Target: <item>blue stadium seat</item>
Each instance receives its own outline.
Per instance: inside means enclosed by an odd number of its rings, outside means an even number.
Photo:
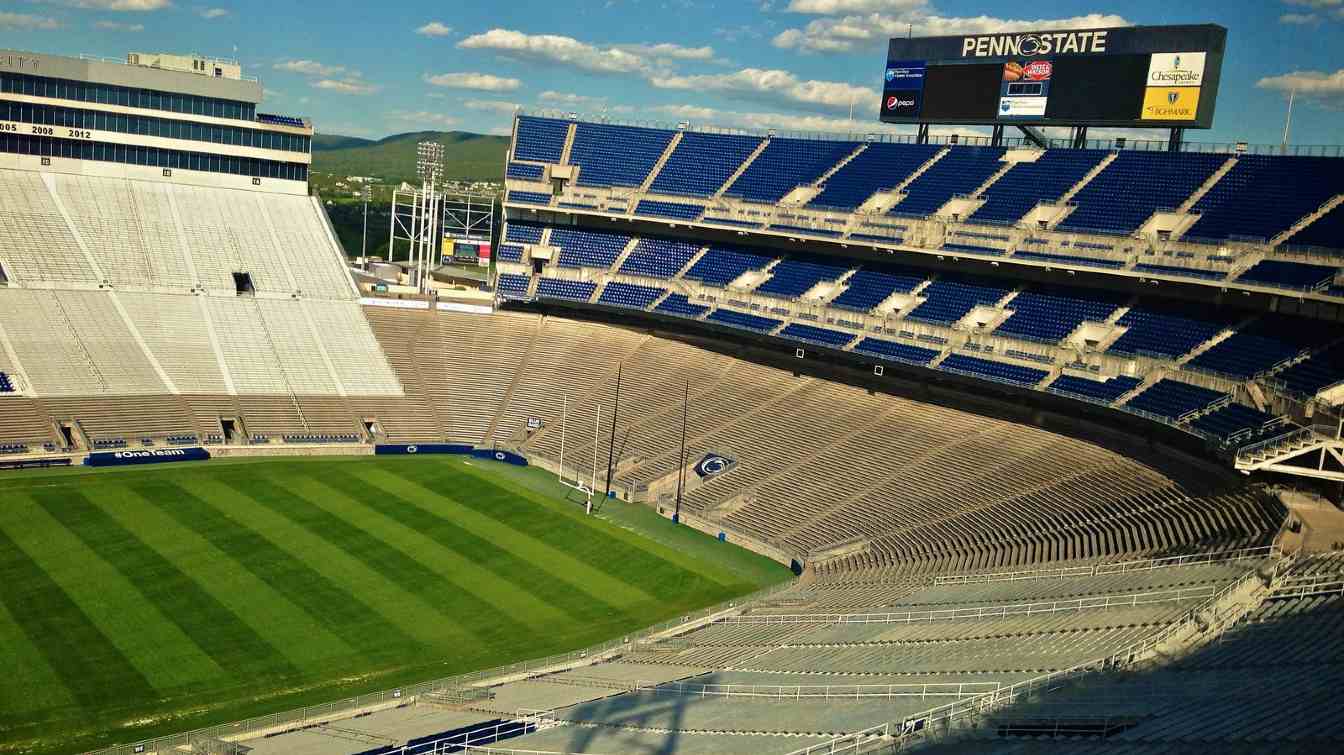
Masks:
[[[570,121],[528,116],[523,116],[518,119],[516,141],[513,159],[552,163],[559,163],[562,155]]]
[[[777,319],[720,308],[709,314],[708,320],[738,328],[761,332],[766,332],[772,330],[780,325],[782,321]]]
[[[1238,446],[1253,442],[1264,436],[1267,431],[1279,424],[1277,418],[1247,406],[1235,403],[1230,403],[1192,421],[1190,425],[1195,428],[1226,442],[1236,435]]]
[[[507,226],[504,241],[521,244],[540,244],[545,226],[516,221],[509,221]]]
[[[1291,392],[1307,396],[1313,396],[1323,389],[1331,387],[1344,380],[1344,343],[1319,352],[1275,375]]]
[[[510,162],[506,171],[506,178],[511,179],[534,181],[539,181],[543,180],[544,170],[543,166],[538,165]]]
[[[881,359],[919,365],[927,365],[941,352],[937,350],[871,337],[866,337],[854,347],[854,351],[872,355]]]
[[[927,299],[915,307],[907,316],[910,320],[950,324],[958,321],[978,305],[994,305],[1010,291],[999,284],[967,278],[955,278],[950,276],[935,280],[920,293]]]
[[[1117,260],[1109,260],[1071,255],[1026,251],[1018,251],[1013,254],[1014,259],[1019,259],[1051,263],[1065,263],[1080,266],[1086,266],[1113,269],[1119,269],[1124,266],[1124,262]]]
[[[1088,183],[1072,200],[1078,207],[1057,226],[1060,231],[1130,234],[1139,228],[1157,210],[1174,209],[1187,200],[1226,160],[1228,156],[1219,154],[1121,151],[1115,160]]]
[[[542,277],[539,281],[537,292],[539,298],[563,299],[587,302],[596,288],[595,283],[584,281],[571,281]]]
[[[704,210],[703,205],[677,203],[651,200],[641,200],[636,207],[635,213],[639,215],[686,220],[696,220]]]
[[[515,191],[510,190],[507,194],[507,201],[516,203],[535,204],[546,205],[550,203],[551,195],[546,193],[537,192]]]
[[[1221,322],[1206,320],[1145,304],[1133,306],[1117,323],[1129,329],[1106,349],[1111,353],[1175,359],[1189,352],[1197,346],[1213,337],[1227,325]]]
[[[833,348],[841,349],[855,339],[856,335],[800,323],[791,323],[777,334],[783,337],[816,344]]]
[[[685,317],[698,318],[708,311],[709,307],[689,303],[687,295],[674,293],[668,296],[655,307],[654,311],[657,312]]]
[[[1318,247],[1332,249],[1339,249],[1344,248],[1344,204],[1340,204],[1288,239],[1286,245],[1293,246]]]
[[[1015,312],[995,329],[996,334],[1050,343],[1056,343],[1066,337],[1084,321],[1104,321],[1119,307],[1115,296],[1099,292],[1085,292],[1061,288],[1048,288],[1021,292],[1006,306]]]
[[[1224,398],[1225,394],[1205,388],[1170,379],[1162,379],[1130,400],[1125,406],[1172,420],[1177,420],[1190,413],[1203,410],[1211,404]]]
[[[1248,379],[1300,355],[1311,348],[1323,345],[1334,339],[1337,334],[1320,322],[1267,315],[1186,363],[1188,368],[1227,375],[1240,379]]]
[[[744,250],[720,245],[711,245],[706,252],[683,276],[687,278],[700,281],[708,285],[723,287],[749,270],[758,270],[767,266],[773,258]]]
[[[758,202],[775,203],[782,199],[793,189],[813,182],[858,147],[857,143],[825,140],[773,138],[747,169],[725,190],[725,195]]]
[[[641,238],[621,266],[619,272],[668,279],[681,270],[700,249],[702,245],[687,242],[649,238]]]
[[[1240,155],[1235,165],[1192,208],[1202,216],[1182,237],[1187,240],[1204,240],[1219,242],[1229,239],[1267,241],[1316,210],[1330,198],[1344,192],[1344,171],[1338,158],[1254,155]]]
[[[984,195],[987,201],[969,217],[971,221],[1005,224],[1015,224],[1029,211],[1041,202],[1055,202],[1109,154],[1101,150],[1052,149],[1044,152],[1035,162],[1019,162],[987,189]]]
[[[833,281],[841,277],[849,270],[849,266],[819,259],[801,259],[789,258],[782,261],[772,269],[771,276],[755,290],[759,293],[791,299],[801,295],[821,281]]]
[[[667,130],[588,123],[577,124],[569,162],[580,167],[577,183],[581,186],[605,187],[610,186],[635,187],[641,185],[673,137],[676,132]]]
[[[1277,260],[1262,260],[1241,274],[1237,279],[1239,281],[1295,290],[1322,291],[1330,286],[1339,270],[1332,267]]]
[[[1115,376],[1103,381],[1069,375],[1060,375],[1046,387],[1048,391],[1076,397],[1082,397],[1109,404],[1141,384],[1141,379],[1125,376]]]
[[[949,152],[906,187],[906,197],[889,211],[891,215],[924,217],[934,213],[955,196],[970,194],[1003,166],[1001,159],[1005,150],[997,147],[951,147]]]
[[[902,183],[916,170],[940,150],[939,145],[872,143],[864,151],[837,171],[824,182],[822,191],[808,203],[810,207],[848,210],[857,208],[877,191],[889,190]]]
[[[650,190],[655,193],[705,197],[713,195],[763,141],[759,137],[685,132],[680,142],[651,184]]]
[[[16,392],[15,386],[10,376],[4,372],[0,372],[0,393],[11,393]]]
[[[1044,379],[1049,372],[1045,370],[1027,367],[958,354],[951,354],[939,364],[938,369],[950,372],[969,375],[995,381],[1027,386],[1034,385]]]
[[[552,229],[550,236],[550,245],[560,248],[558,266],[572,268],[587,267],[610,268],[632,237],[628,235],[557,227]]]
[[[846,290],[831,302],[832,306],[862,312],[868,311],[896,292],[909,293],[927,278],[926,274],[912,269],[894,268],[864,268],[856,272],[846,283]]]
[[[645,309],[665,293],[665,289],[642,286],[618,282],[611,282],[606,285],[598,299],[598,303],[641,310]]]
[[[497,289],[500,295],[507,299],[526,299],[529,282],[529,276],[511,274],[502,274],[498,276]]]

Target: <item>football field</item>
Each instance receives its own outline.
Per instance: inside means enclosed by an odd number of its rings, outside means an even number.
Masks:
[[[589,517],[540,471],[456,457],[322,458],[212,462],[132,468],[0,474],[0,752],[73,752],[581,648],[788,578],[786,568],[666,521],[643,507],[611,501],[598,516]]]

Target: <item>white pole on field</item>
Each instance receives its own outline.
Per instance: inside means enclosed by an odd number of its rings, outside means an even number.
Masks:
[[[598,455],[598,445],[600,441],[600,429],[601,425],[600,414],[600,403],[596,407],[594,453],[591,473],[590,484],[587,497],[586,513],[591,515],[592,505],[592,498],[595,487],[595,479]]]
[[[567,417],[567,393],[562,401],[562,418],[561,439],[559,479],[563,484],[565,440],[565,432]]]

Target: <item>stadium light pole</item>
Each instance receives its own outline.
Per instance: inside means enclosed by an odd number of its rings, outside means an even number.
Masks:
[[[363,270],[368,271],[367,246],[368,214],[368,206],[370,199],[371,188],[368,182],[365,182],[363,186],[362,199],[363,197],[363,225],[361,251],[361,259],[363,263]]]
[[[434,217],[438,204],[436,200],[436,185],[443,172],[444,149],[443,145],[433,141],[425,141],[417,144],[417,175],[422,181],[422,193],[418,204],[421,208],[421,219],[417,241],[417,258],[415,266],[417,273],[419,290],[423,293],[429,292],[428,279],[429,262],[433,246],[436,242],[434,235],[440,225]]]

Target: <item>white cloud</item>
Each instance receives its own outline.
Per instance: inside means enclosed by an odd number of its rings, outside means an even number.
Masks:
[[[919,10],[908,13],[889,14],[874,12],[869,14],[817,19],[810,22],[804,27],[784,30],[773,38],[772,43],[779,48],[825,53],[846,52],[865,47],[873,47],[897,35],[932,36],[995,33],[1031,30],[1045,30],[1127,26],[1132,24],[1120,15],[1095,13],[1067,18],[1026,20],[997,18],[988,16],[964,17],[945,17]]]
[[[538,100],[549,104],[586,107],[599,106],[606,102],[606,98],[549,90],[541,92],[538,96]]]
[[[459,102],[461,105],[469,109],[485,111],[511,115],[518,109],[519,105],[516,103],[498,100],[489,100],[470,99]]]
[[[347,68],[337,65],[327,65],[311,60],[294,60],[275,63],[273,69],[306,75],[330,77],[345,72]]]
[[[32,31],[39,30],[54,30],[60,28],[60,23],[54,18],[41,16],[0,11],[0,30]]]
[[[1344,68],[1331,73],[1318,71],[1300,71],[1261,79],[1255,84],[1258,88],[1285,93],[1295,91],[1297,97],[1315,101],[1327,107],[1334,109],[1344,108]]]
[[[842,82],[802,80],[788,71],[747,68],[733,73],[683,76],[652,76],[649,80],[654,87],[665,89],[720,92],[740,95],[763,101],[840,110],[847,109],[852,104],[866,111],[877,106],[879,94],[876,90]]]
[[[120,12],[142,12],[159,10],[171,7],[171,0],[46,0],[50,4],[55,4],[76,8]]]
[[[426,73],[423,78],[425,82],[435,86],[450,88],[500,92],[518,90],[521,86],[521,80],[514,78],[501,77],[490,74],[477,72],[456,72],[431,75]]]
[[[649,68],[644,56],[615,47],[601,48],[566,36],[542,34],[534,35],[512,30],[496,28],[481,34],[472,35],[458,43],[458,48],[491,50],[505,55],[537,61],[560,64],[595,73],[621,74],[641,72]]]
[[[444,37],[450,35],[453,31],[452,27],[446,25],[438,21],[432,21],[420,27],[415,30],[416,34],[432,37]]]
[[[709,61],[714,59],[714,49],[708,46],[696,47],[688,47],[669,43],[652,44],[639,44],[617,45],[615,49],[650,58],[664,60],[686,60]]]
[[[144,30],[144,25],[139,23],[131,24],[104,20],[95,23],[95,27],[102,30],[126,32],[140,32]]]
[[[212,20],[228,16],[231,12],[227,9],[216,7],[200,9],[198,13],[203,19]]]
[[[311,84],[315,88],[335,93],[361,96],[375,94],[382,88],[380,86],[352,77],[340,79],[320,79]]]
[[[1298,13],[1287,13],[1279,16],[1279,21],[1284,24],[1293,25],[1309,25],[1319,23],[1320,20],[1319,16],[1313,13],[1302,14]]]
[[[1344,7],[1344,0],[1283,0],[1289,5],[1304,7],[1315,9],[1338,8]]]
[[[819,115],[799,116],[768,112],[747,112],[731,111],[693,105],[664,105],[654,107],[650,111],[661,116],[681,121],[688,121],[698,125],[712,125],[757,130],[776,128],[782,131],[805,131],[853,134],[898,130],[885,124],[875,123],[866,118],[853,120]]]

